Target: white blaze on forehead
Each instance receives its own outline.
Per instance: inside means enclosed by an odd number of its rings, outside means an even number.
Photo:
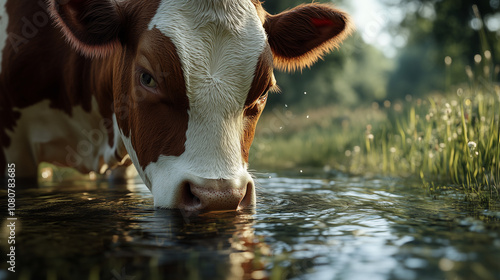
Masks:
[[[189,118],[184,153],[179,156],[160,156],[157,161],[146,166],[141,175],[153,192],[156,206],[175,207],[179,192],[178,187],[187,180],[195,182],[200,178],[213,179],[227,179],[246,178],[251,179],[246,170],[247,166],[242,157],[241,142],[243,130],[243,108],[252,83],[258,61],[267,43],[266,34],[254,6],[250,0],[163,0],[149,25],[149,29],[157,28],[174,43],[181,62],[189,104]]]
[[[185,151],[176,161],[187,168],[186,172],[209,179],[229,178],[238,175],[244,167],[241,152],[241,139],[243,131],[242,111],[252,83],[258,60],[266,45],[266,35],[255,8],[250,0],[163,0],[149,25],[150,29],[157,28],[174,43],[182,65],[189,102],[189,118]],[[155,165],[162,165],[161,161],[171,161],[172,157],[162,157]]]
[[[3,50],[5,46],[7,38],[7,34],[8,16],[5,7],[7,0],[0,0],[0,74],[2,69],[1,65],[2,63]]]

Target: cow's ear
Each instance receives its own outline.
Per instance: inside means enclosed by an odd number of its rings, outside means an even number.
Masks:
[[[103,57],[108,55],[114,51],[120,44],[120,37],[123,21],[123,17],[120,13],[120,7],[117,6],[117,1],[105,0],[48,0],[50,13],[57,26],[60,27],[67,41],[77,50],[86,56],[91,57]]]
[[[295,8],[276,15],[268,15],[264,23],[264,27],[268,35],[268,40],[274,56],[274,63],[276,68],[283,70],[291,71],[310,66],[327,53],[339,47],[340,42],[346,38],[354,29],[349,17],[346,13],[332,7],[332,5],[314,3],[299,6]]]

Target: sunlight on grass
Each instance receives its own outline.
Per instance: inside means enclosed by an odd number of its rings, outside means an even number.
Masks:
[[[490,53],[486,51],[484,56],[475,56],[476,68],[483,71],[472,71],[470,67],[465,70],[470,80],[468,85],[449,90],[449,93],[432,95],[426,99],[412,99],[410,95],[403,101],[377,103],[352,110],[336,106],[294,115],[290,108],[276,109],[262,118],[253,148],[251,161],[258,167],[267,168],[286,168],[323,167],[327,170],[336,169],[353,174],[382,174],[396,176],[419,176],[429,188],[438,184],[458,187],[466,191],[468,199],[489,203],[491,199],[499,200],[498,188],[500,177],[500,123],[499,119],[500,105],[500,88],[492,79],[493,75],[490,71],[500,71],[490,66]],[[446,60],[447,65],[452,63]]]

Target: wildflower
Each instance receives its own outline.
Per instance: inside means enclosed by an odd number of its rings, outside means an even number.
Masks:
[[[478,146],[477,145],[475,142],[471,141],[469,141],[468,144],[469,149],[474,150],[476,150],[474,149]]]
[[[476,142],[470,141],[468,143],[469,150],[470,148],[470,153],[469,155],[472,159],[474,156],[478,156],[479,153],[476,151],[475,150],[477,146]]]
[[[446,103],[445,105],[445,109],[443,111],[444,114],[443,119],[446,120],[451,116],[452,112],[452,111],[451,107],[449,103]]]
[[[360,146],[355,146],[354,148],[354,152],[357,153],[359,153],[361,150]]]
[[[374,135],[370,133],[370,134],[367,135],[367,137],[369,140],[373,140],[374,139]]]
[[[390,150],[391,153],[396,153],[396,148],[395,147],[391,147]]]

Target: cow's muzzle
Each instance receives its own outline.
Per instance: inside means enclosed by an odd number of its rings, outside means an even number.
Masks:
[[[187,211],[216,211],[239,210],[251,206],[255,204],[255,190],[253,180],[248,176],[242,176],[241,178],[235,179],[209,179],[195,178],[187,180],[182,183],[178,208]]]

